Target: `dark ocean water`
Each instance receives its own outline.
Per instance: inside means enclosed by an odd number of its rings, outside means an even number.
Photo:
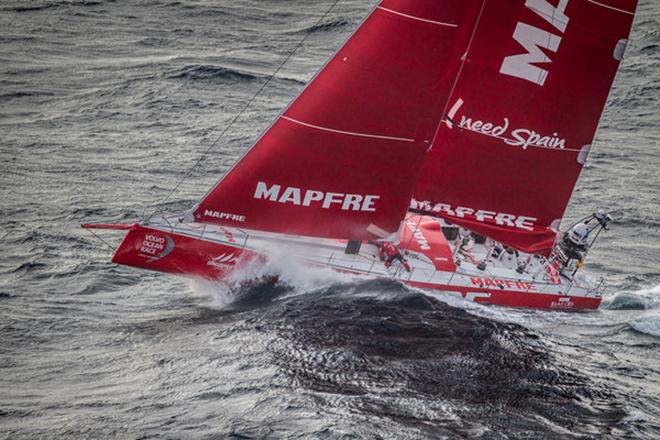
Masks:
[[[572,314],[514,310],[438,301],[395,283],[355,281],[281,262],[275,269],[283,280],[278,284],[231,289],[111,265],[111,251],[77,226],[82,222],[135,220],[166,195],[291,50],[309,32],[308,40],[172,199],[166,210],[188,209],[237,158],[373,6],[372,2],[344,0],[317,26],[330,1],[279,0],[157,1],[3,0],[0,9],[0,438],[201,438],[490,438],[660,438],[660,3],[642,0],[626,59],[611,94],[594,150],[568,210],[567,223],[599,207],[624,210],[624,217],[592,252],[585,271],[610,283],[603,308],[593,313]],[[114,246],[122,236],[104,234]]]

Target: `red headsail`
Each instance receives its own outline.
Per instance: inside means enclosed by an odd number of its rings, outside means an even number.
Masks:
[[[408,207],[416,177],[435,134],[482,5],[482,0],[384,0],[295,100],[248,152],[203,199],[194,211],[195,221],[286,233],[335,238],[366,239],[396,231]]]
[[[524,251],[542,254],[549,253],[555,238],[555,232],[589,152],[606,99],[625,49],[636,7],[636,0],[487,0],[480,16],[466,58],[448,102],[445,118],[420,175],[411,208],[430,212]]]

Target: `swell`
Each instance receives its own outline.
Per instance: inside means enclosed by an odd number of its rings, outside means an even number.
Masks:
[[[188,65],[165,74],[165,78],[174,80],[217,83],[250,83],[258,80],[263,81],[270,77],[267,75],[243,71],[225,67],[210,65]],[[277,80],[284,81],[288,83],[304,84],[305,82],[289,78],[277,78]]]

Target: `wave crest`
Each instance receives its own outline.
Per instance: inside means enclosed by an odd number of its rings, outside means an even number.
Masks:
[[[623,291],[618,293],[612,298],[606,301],[602,306],[604,309],[615,310],[651,310],[660,309],[660,285],[657,286],[633,291]]]

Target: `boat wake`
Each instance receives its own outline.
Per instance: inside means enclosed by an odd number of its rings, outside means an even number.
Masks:
[[[570,426],[587,426],[591,429],[602,430],[621,421],[625,413],[606,386],[585,377],[556,357],[539,335],[516,324],[493,321],[450,306],[390,280],[371,280],[316,289],[314,295],[286,296],[259,313],[259,333],[278,336],[268,346],[272,361],[294,386],[313,392],[322,406],[329,408],[341,408],[377,419],[382,424],[376,434],[387,436],[388,430],[395,429],[400,433],[410,430],[430,436],[470,436],[476,433],[488,436],[503,429],[510,433],[522,435],[526,431],[547,432],[550,437],[568,436]],[[355,427],[357,433],[368,434]],[[512,428],[511,420],[519,421]]]
[[[607,432],[625,432],[634,415],[626,406],[619,403],[618,389],[592,377],[584,367],[584,358],[578,358],[564,348],[570,333],[547,333],[548,328],[579,327],[581,332],[613,332],[613,338],[630,328],[650,335],[657,330],[656,321],[629,323],[632,318],[618,309],[583,314],[553,313],[486,306],[452,299],[451,295],[437,299],[392,280],[361,280],[324,270],[304,270],[283,253],[278,258],[272,257],[267,264],[245,267],[234,288],[211,283],[200,287],[209,298],[222,300],[217,304],[241,322],[240,328],[270,341],[266,348],[270,361],[293,388],[315,396],[316,404],[324,408],[341,408],[379,421],[368,427],[381,426],[376,433],[386,437],[390,430],[402,435],[489,436],[503,429],[515,436],[530,432],[545,432],[548,438],[561,438]],[[331,413],[325,415],[324,427],[345,426],[340,415]],[[649,313],[658,287],[629,293],[648,298]],[[356,425],[351,427],[357,434],[373,434]],[[586,353],[587,358],[602,361],[597,353]]]

